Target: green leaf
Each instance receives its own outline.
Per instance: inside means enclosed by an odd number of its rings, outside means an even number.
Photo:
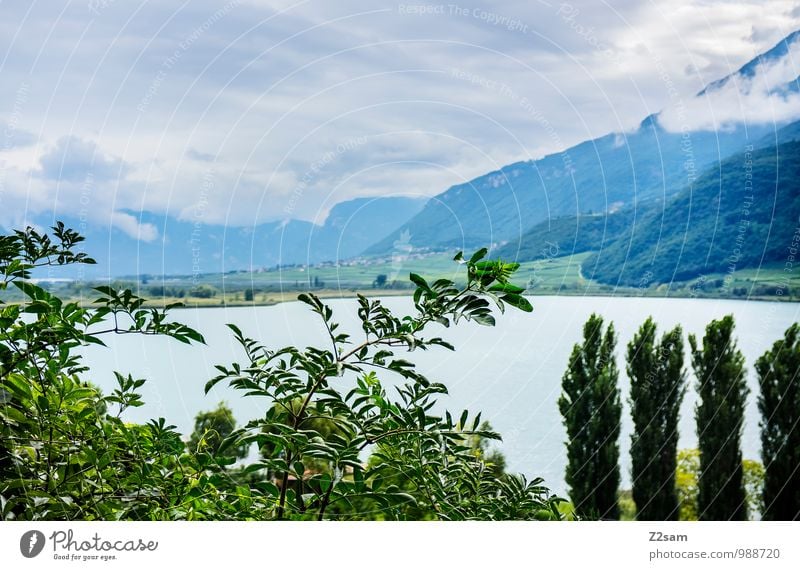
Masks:
[[[214,387],[217,384],[221,381],[225,379],[225,376],[220,375],[208,381],[205,385],[205,393],[208,394]]]
[[[93,289],[109,297],[116,297],[116,291],[112,288],[109,286],[100,286],[93,288]]]
[[[12,392],[18,395],[22,400],[30,400],[32,394],[28,383],[24,377],[14,374],[6,377],[3,382],[2,385],[8,388]]]
[[[362,469],[359,467],[353,467],[353,475],[354,487],[356,492],[363,493],[366,488]]]
[[[51,312],[52,308],[47,302],[40,300],[34,300],[29,303],[24,307],[23,311],[26,313],[42,314]]]
[[[487,326],[495,326],[496,322],[494,317],[490,314],[481,314],[479,315],[472,315],[470,318],[480,325]]]
[[[318,311],[322,309],[323,305],[317,296],[309,293],[302,293],[297,297],[300,302],[307,304],[313,308]]]
[[[488,249],[484,247],[475,252],[472,256],[469,261],[470,264],[475,264],[486,256],[488,252]]]
[[[51,295],[44,289],[32,283],[25,281],[14,281],[13,284],[32,300],[43,300],[51,298]]]
[[[524,292],[526,288],[509,283],[501,283],[490,286],[487,291],[515,294],[520,294]]]
[[[424,430],[426,426],[426,416],[425,411],[424,409],[420,407],[421,408],[417,408],[417,422],[421,430]]]
[[[524,297],[520,295],[516,294],[507,294],[502,297],[502,300],[510,305],[515,307],[523,311],[528,312],[532,312],[533,308],[532,304]]]
[[[415,273],[410,273],[409,279],[418,287],[427,291],[431,291],[429,286],[425,279],[424,279],[419,275]]]
[[[332,480],[328,473],[323,473],[320,477],[319,481],[320,483],[320,488],[323,493],[327,492],[331,485]]]
[[[2,418],[6,421],[21,425],[25,424],[27,422],[27,418],[23,414],[21,411],[12,406],[4,405],[0,407],[0,418]]]

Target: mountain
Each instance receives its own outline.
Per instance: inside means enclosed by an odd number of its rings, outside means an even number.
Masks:
[[[787,57],[792,44],[800,39],[800,29],[788,35],[779,42],[771,49],[757,56],[741,67],[734,73],[711,83],[704,89],[698,93],[698,96],[702,96],[713,90],[718,90],[722,88],[730,82],[745,79],[753,79],[756,75],[758,66],[775,62]],[[782,85],[775,86],[774,89],[781,91],[798,91],[798,77],[793,80]]]
[[[557,218],[541,222],[526,232],[521,239],[519,245],[509,244],[498,249],[495,254],[498,258],[520,262],[559,257],[602,249],[610,243],[629,233],[630,228],[636,217],[634,209],[625,209],[611,214],[586,214]]]
[[[800,141],[800,121],[796,121],[761,138],[756,144],[757,147],[762,148],[781,144],[794,141]]]
[[[708,171],[691,187],[684,190],[662,208],[655,205],[649,206],[631,228],[584,261],[584,276],[608,283],[630,285],[684,281],[714,273],[731,273],[736,270],[774,264],[785,264],[793,247],[797,247],[800,235],[800,142],[790,142],[774,147],[742,153],[721,162],[720,167]]]
[[[315,232],[312,236],[308,246],[311,257],[326,261],[342,260],[357,256],[367,247],[417,214],[424,206],[427,199],[396,197],[394,198],[359,198],[340,203],[332,208],[321,231]]]
[[[404,253],[478,248],[489,244],[506,259],[533,259],[538,256],[583,251],[599,252],[589,258],[598,266],[584,265],[584,272],[605,281],[630,283],[632,269],[619,272],[618,264],[629,259],[621,253],[625,238],[638,241],[631,253],[648,251],[654,236],[639,234],[644,216],[663,231],[659,243],[670,241],[680,226],[663,226],[653,212],[673,212],[665,207],[694,189],[710,191],[714,184],[731,184],[725,159],[739,155],[748,145],[758,150],[800,140],[800,123],[793,123],[778,130],[774,125],[739,125],[713,131],[700,130],[672,132],[662,127],[662,113],[647,116],[633,132],[607,134],[533,161],[518,162],[452,187],[427,201],[400,197],[354,199],[335,205],[322,225],[298,220],[275,221],[252,227],[225,227],[149,213],[126,212],[158,228],[158,239],[148,242],[133,238],[114,227],[93,227],[78,219],[59,218],[88,236],[88,251],[99,261],[97,266],[80,268],[79,275],[89,279],[138,274],[185,275],[258,269],[262,267],[339,261],[361,255],[385,257],[401,246]],[[786,62],[791,55],[790,46],[800,40],[798,30],[730,75],[708,85],[690,101],[711,105],[710,97],[737,96],[736,89],[756,83],[759,64]],[[787,82],[785,73],[773,90],[783,96],[800,90],[798,79]],[[679,265],[676,275],[691,274],[701,269]],[[39,218],[38,225],[51,225],[54,220]],[[670,279],[665,272],[659,269],[658,279]]]
[[[657,114],[646,117],[635,132],[608,134],[534,161],[519,162],[453,187],[431,199],[419,214],[364,252],[369,255],[386,255],[400,234],[410,235],[410,246],[418,250],[468,249],[490,244],[515,248],[523,247],[521,238],[525,231],[543,220],[601,212],[610,212],[658,199],[668,199],[694,181],[701,171],[775,133],[774,125],[739,125],[734,128],[714,131],[669,132],[662,127]],[[800,39],[800,32],[794,32],[768,51],[753,59],[736,72],[711,84],[694,97],[702,99],[720,90],[730,81],[741,83],[754,75],[758,64],[788,56],[790,44]],[[788,89],[796,87],[796,81],[784,86]]]
[[[690,280],[704,275],[724,273],[771,264],[785,264],[800,237],[800,142],[795,140],[775,146],[758,148],[734,155],[703,173],[693,185],[687,187],[666,202],[655,201],[635,210],[631,208],[606,215],[568,217],[539,224],[524,235],[516,259],[522,261],[589,251],[593,252],[582,264],[583,277],[614,285],[641,286]],[[497,253],[501,258],[512,259],[517,250],[506,246]],[[779,133],[780,140],[799,131],[796,123]]]
[[[430,200],[421,212],[383,240],[366,250],[365,254],[381,255],[388,252],[400,233],[407,232],[411,237],[411,246],[422,249],[473,248],[488,244],[518,243],[522,233],[542,220],[580,213],[612,211],[642,201],[668,195],[684,185],[702,169],[743,148],[750,137],[760,138],[767,135],[769,128],[741,129],[721,133],[699,132],[692,134],[692,145],[688,150],[681,134],[667,132],[650,116],[631,134],[610,134],[572,147],[561,153],[549,155],[537,161],[516,163],[452,188]]]
[[[68,225],[78,230],[88,239],[84,244],[88,253],[98,261],[97,265],[76,267],[60,276],[77,276],[87,279],[101,279],[109,276],[154,275],[186,275],[256,269],[278,265],[310,264],[338,261],[356,256],[369,245],[419,212],[424,205],[425,199],[402,197],[381,197],[377,198],[358,198],[333,205],[323,225],[297,220],[275,221],[252,227],[232,227],[180,220],[167,216],[130,212],[141,223],[152,223],[158,230],[158,238],[149,242],[136,239],[114,227],[99,227],[66,217],[58,217]],[[43,226],[51,226],[53,219],[35,221]]]
[[[499,248],[496,253],[499,257],[523,262],[552,257],[602,250],[614,241],[630,239],[631,227],[635,224],[641,224],[644,212],[663,211],[664,200],[658,199],[641,204],[636,208],[625,208],[609,213],[586,214],[549,219],[539,223],[524,233],[518,243],[511,243]],[[800,120],[761,138],[753,145],[753,149],[765,149],[788,142],[800,141]],[[717,163],[703,173],[700,182],[706,186],[713,183],[721,187],[726,182],[723,168]]]

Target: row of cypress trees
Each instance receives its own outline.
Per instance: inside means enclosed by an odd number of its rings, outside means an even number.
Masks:
[[[604,328],[603,318],[593,313],[583,327],[583,341],[573,347],[558,404],[568,433],[566,478],[575,512],[585,518],[619,519],[618,493],[620,478],[618,442],[622,409],[615,352],[617,336],[612,322]],[[626,369],[630,382],[630,406],[634,428],[631,438],[632,492],[639,520],[677,520],[680,507],[675,482],[679,410],[686,391],[683,331],[679,325],[659,337],[655,322],[648,317],[626,348]],[[698,507],[700,520],[746,520],[748,516],[742,466],[741,439],[748,391],[744,357],[735,342],[733,316],[710,322],[701,341],[689,334],[690,360],[697,382],[698,403],[694,412],[700,452]],[[762,457],[765,469],[763,518],[769,520],[800,520],[800,324],[796,323],[755,363],[760,389],[758,404],[761,415]]]

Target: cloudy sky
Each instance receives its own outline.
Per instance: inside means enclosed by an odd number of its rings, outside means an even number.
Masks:
[[[333,203],[352,197],[391,194],[429,196],[511,162],[532,159],[598,135],[633,130],[645,116],[690,98],[708,83],[731,72],[800,27],[800,3],[781,0],[558,2],[547,0],[422,4],[367,0],[277,0],[183,1],[81,0],[73,2],[0,0],[0,224],[7,226],[44,216],[72,215],[92,223],[113,225],[147,241],[159,236],[155,226],[137,224],[140,211],[239,226],[290,217],[321,221]],[[723,111],[713,120],[703,108],[696,110],[696,128],[716,128],[739,109]],[[792,100],[788,106],[751,119],[765,121],[800,113]],[[800,62],[789,58],[789,65],[769,73],[796,78]]]

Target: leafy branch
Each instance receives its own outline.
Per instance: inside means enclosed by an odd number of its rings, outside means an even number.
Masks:
[[[231,442],[259,444],[263,456],[259,465],[266,473],[275,473],[278,486],[275,492],[275,518],[283,519],[290,508],[300,516],[313,507],[316,518],[322,518],[331,504],[363,499],[393,513],[403,503],[416,503],[420,498],[401,491],[397,484],[382,488],[380,473],[389,469],[390,449],[407,441],[425,449],[417,461],[420,476],[426,476],[427,465],[457,464],[464,469],[474,469],[479,479],[489,477],[464,442],[470,437],[500,439],[496,433],[480,429],[480,413],[471,421],[465,410],[456,422],[448,412],[443,418],[432,412],[440,395],[447,394],[446,386],[429,381],[412,362],[395,354],[401,348],[405,353],[439,346],[453,351],[454,347],[440,336],[422,336],[431,324],[448,327],[464,320],[487,326],[495,325],[492,305],[504,312],[506,305],[530,312],[533,307],[523,295],[525,289],[510,282],[519,264],[485,259],[488,250],[482,249],[467,259],[460,253],[453,259],[466,267],[466,283],[460,287],[452,280],[440,279],[430,283],[413,272],[409,278],[416,286],[413,299],[416,315],[397,316],[379,300],[358,295],[356,308],[364,338],[355,344],[333,319],[333,310],[314,294],[304,293],[297,298],[319,316],[329,339],[329,348],[288,346],[274,351],[245,336],[236,325],[228,325],[249,359],[244,365],[218,366],[220,374],[206,383],[206,393],[223,380],[250,396],[265,398],[271,405],[265,415],[231,436]],[[401,381],[394,388],[397,398],[390,398],[375,372],[387,373]],[[384,458],[380,468],[365,468],[359,454],[368,449],[376,449],[375,456]],[[444,517],[447,492],[444,498],[427,499],[429,506]],[[498,490],[487,481],[472,488],[475,496]],[[539,494],[534,501],[538,509],[547,508]],[[316,471],[306,469],[309,458],[315,460]],[[324,475],[326,485],[314,485]]]

